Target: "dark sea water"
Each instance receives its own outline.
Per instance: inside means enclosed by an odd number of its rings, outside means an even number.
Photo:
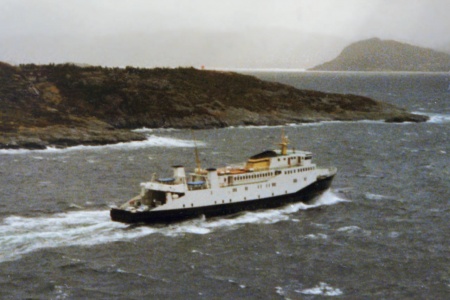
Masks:
[[[364,95],[395,104],[432,117],[428,123],[387,124],[380,122],[336,122],[302,125],[289,125],[284,127],[293,147],[313,151],[317,165],[338,167],[338,172],[331,189],[314,203],[292,205],[278,209],[246,213],[233,218],[200,219],[163,227],[133,227],[109,221],[109,207],[124,201],[139,193],[139,183],[150,178],[153,172],[168,176],[171,165],[182,164],[193,169],[195,162],[191,132],[182,130],[148,130],[148,141],[101,147],[76,147],[63,150],[51,149],[42,151],[0,150],[0,299],[366,299],[448,299],[450,295],[450,73],[320,73],[259,72],[253,74],[263,79],[285,83],[301,88]],[[195,131],[203,167],[208,167],[243,161],[249,156],[275,146],[281,134],[281,127],[247,127]]]

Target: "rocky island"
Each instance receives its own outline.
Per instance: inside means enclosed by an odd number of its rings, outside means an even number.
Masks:
[[[440,52],[430,49],[415,46],[390,40],[381,40],[377,38],[365,40],[354,43],[345,48],[338,57],[333,60],[317,66],[311,69],[318,71],[398,71],[421,72],[450,72],[450,54]]]
[[[0,62],[0,148],[14,148],[43,149],[49,146],[62,147],[77,145],[98,145],[146,139],[146,135],[130,130],[143,127],[152,128],[205,128],[247,125],[271,125],[336,120],[383,120],[395,122],[426,122],[427,117],[413,114],[392,105],[361,96],[336,94],[297,89],[283,84],[263,81],[251,76],[228,72],[199,70],[192,68],[164,69],[82,67],[71,64],[29,65],[13,66]]]

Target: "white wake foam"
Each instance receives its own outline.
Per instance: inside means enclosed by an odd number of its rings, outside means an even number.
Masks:
[[[339,296],[343,294],[343,293],[340,289],[331,287],[331,286],[326,283],[320,281],[319,285],[315,286],[315,287],[298,291],[296,289],[296,292],[307,295],[314,295],[333,296]]]
[[[395,200],[395,198],[391,196],[382,195],[370,193],[365,193],[364,195],[366,199],[371,200],[377,201],[388,200]]]
[[[113,144],[98,146],[82,146],[84,145],[70,147],[66,148],[59,148],[49,147],[44,150],[13,149],[0,149],[0,154],[17,154],[40,153],[65,153],[75,151],[100,151],[105,149],[120,150],[129,150],[152,147],[195,147],[195,143],[198,146],[204,146],[206,143],[199,141],[186,140],[159,136],[154,135],[150,135],[146,140],[142,141],[136,141]]]
[[[84,246],[102,244],[118,241],[126,241],[157,233],[170,237],[175,237],[186,234],[208,234],[216,230],[226,229],[233,230],[245,224],[271,224],[291,219],[291,213],[320,206],[337,204],[346,200],[340,198],[330,191],[326,191],[316,202],[310,204],[298,203],[287,206],[280,209],[264,210],[256,212],[247,212],[233,218],[217,218],[209,220],[198,219],[163,227],[152,227],[148,226],[130,227],[125,224],[110,221],[109,211],[84,211],[70,212],[34,218],[15,216],[7,217],[0,226],[0,262],[18,259],[23,255],[40,249],[73,246]]]

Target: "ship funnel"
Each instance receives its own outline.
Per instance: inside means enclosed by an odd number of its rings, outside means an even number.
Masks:
[[[209,184],[211,189],[215,189],[219,188],[219,180],[217,172],[217,169],[213,168],[209,168],[207,169],[207,173]]]
[[[186,176],[184,167],[180,165],[175,165],[177,166],[172,166],[173,170],[173,176],[175,179],[179,179],[183,178],[183,180]]]
[[[287,155],[287,147],[289,143],[287,136],[285,136],[284,129],[282,130],[281,143],[278,144],[281,146],[281,155]]]

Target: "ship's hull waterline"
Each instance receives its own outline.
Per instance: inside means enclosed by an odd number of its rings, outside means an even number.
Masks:
[[[133,212],[127,210],[112,208],[110,214],[113,221],[132,224],[140,223],[151,224],[167,224],[197,218],[204,216],[208,218],[235,214],[244,211],[252,211],[262,209],[268,209],[281,207],[290,203],[303,202],[309,202],[320,195],[329,188],[334,177],[334,175],[318,180],[312,184],[294,193],[267,198],[250,200],[221,204],[188,208],[168,210]]]

